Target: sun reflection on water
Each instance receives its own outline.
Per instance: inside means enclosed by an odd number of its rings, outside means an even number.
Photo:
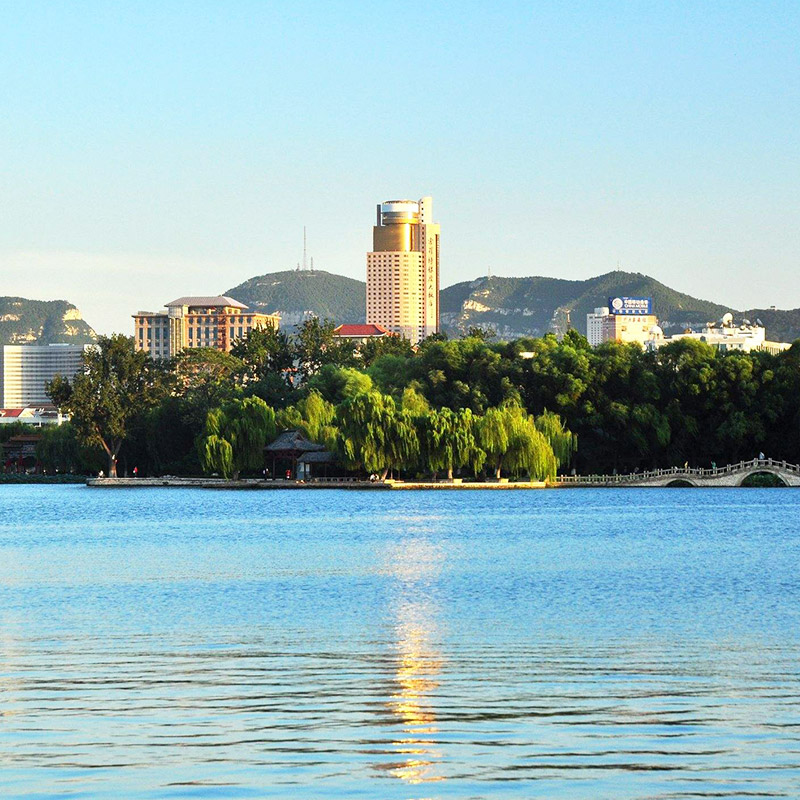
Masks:
[[[444,780],[436,768],[443,754],[437,743],[438,726],[433,701],[444,661],[437,649],[436,606],[431,596],[429,581],[440,573],[443,558],[441,550],[424,539],[410,539],[392,549],[387,569],[397,580],[397,598],[393,607],[396,667],[392,678],[393,688],[387,705],[402,733],[392,742],[393,750],[402,756],[402,760],[388,765],[389,775],[411,784]]]

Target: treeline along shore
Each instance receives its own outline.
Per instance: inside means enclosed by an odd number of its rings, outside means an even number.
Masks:
[[[556,474],[631,472],[685,465],[705,467],[749,459],[760,452],[795,463],[800,462],[800,341],[781,354],[718,352],[702,342],[682,340],[648,353],[637,346],[609,342],[593,349],[582,335],[570,330],[560,342],[554,335],[497,342],[488,331],[473,329],[461,339],[432,336],[415,349],[405,340],[391,336],[354,346],[333,337],[333,323],[310,318],[291,337],[283,331],[255,330],[226,353],[211,349],[188,350],[172,361],[153,361],[122,334],[100,339],[97,350],[86,353],[84,371],[71,382],[58,377],[48,389],[56,405],[71,416],[71,423],[45,430],[37,455],[48,471],[116,474],[194,476],[263,477],[273,466],[263,449],[283,431],[294,430],[329,454],[325,474],[355,477],[401,477],[407,481],[460,477],[519,478],[535,481],[551,480]]]

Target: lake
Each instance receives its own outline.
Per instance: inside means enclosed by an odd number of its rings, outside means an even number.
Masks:
[[[0,486],[0,795],[4,798],[354,798],[420,800],[439,798],[724,798],[800,797],[800,492],[788,489],[383,492],[328,490],[251,492],[160,489],[94,490],[78,486]]]

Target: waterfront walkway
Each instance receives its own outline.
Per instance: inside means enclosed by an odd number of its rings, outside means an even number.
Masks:
[[[217,478],[186,478],[166,476],[149,478],[91,478],[86,481],[86,485],[92,488],[155,488],[162,487],[185,488],[267,490],[282,489],[325,489],[334,488],[368,490],[463,489],[476,490],[501,490],[544,489],[549,485],[545,482],[527,481],[510,481],[506,479],[482,482],[474,481],[463,483],[460,479],[435,481],[402,481],[398,480],[372,481],[354,478],[317,478],[306,481],[285,480],[241,479],[236,481]]]
[[[553,488],[605,487],[664,487],[683,485],[701,488],[710,487],[738,487],[750,476],[758,474],[773,474],[788,487],[800,487],[800,466],[770,459],[754,459],[718,468],[670,468],[630,474],[558,476],[555,480],[547,482],[496,480],[463,482],[459,479],[434,481],[403,481],[397,480],[371,481],[354,478],[316,478],[308,481],[251,479],[229,480],[218,478],[186,478],[170,476],[147,478],[91,478],[86,481],[87,486],[95,488],[139,488],[156,487],[269,490],[274,489],[318,489],[329,488],[387,490],[437,489],[442,490],[511,490]]]

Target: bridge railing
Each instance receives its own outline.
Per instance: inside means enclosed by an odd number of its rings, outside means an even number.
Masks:
[[[784,460],[778,461],[771,458],[755,458],[748,461],[742,461],[722,467],[704,468],[695,468],[673,467],[633,473],[592,475],[562,475],[557,477],[555,482],[565,484],[615,484],[638,483],[668,477],[673,477],[677,480],[684,478],[697,478],[710,479],[753,470],[764,469],[778,470],[800,474],[800,465],[790,464]]]

